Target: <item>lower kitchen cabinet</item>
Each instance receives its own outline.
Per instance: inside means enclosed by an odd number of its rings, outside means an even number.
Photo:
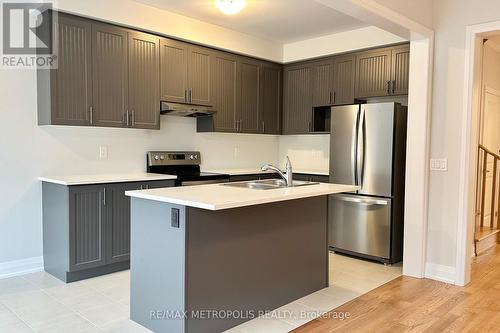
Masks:
[[[66,282],[71,282],[129,268],[130,248],[130,199],[125,195],[125,191],[151,188],[170,187],[174,186],[174,181],[151,181],[149,182],[139,182],[67,186],[44,182],[42,186],[44,267],[47,272]]]
[[[306,174],[300,173],[294,173],[293,178],[294,180],[305,181],[314,182],[329,183],[329,176],[327,175]]]

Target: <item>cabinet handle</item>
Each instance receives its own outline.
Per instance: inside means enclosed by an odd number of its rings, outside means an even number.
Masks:
[[[192,103],[192,90],[190,87],[189,92],[189,102],[187,103]]]
[[[132,109],[131,114],[131,127],[135,127],[135,109]]]
[[[335,104],[336,102],[336,93],[337,92],[333,91],[333,99],[332,104]]]
[[[389,79],[387,82],[387,94],[390,95],[391,93],[391,82]]]
[[[239,130],[241,133],[242,129],[242,120],[240,120],[239,123]]]
[[[127,108],[126,113],[126,123],[125,127],[129,127],[130,122],[130,118],[129,111]]]
[[[262,132],[265,133],[265,123],[266,122],[262,121]]]
[[[330,90],[329,95],[329,103],[332,104],[333,104],[332,98],[333,100],[332,96],[332,92]]]
[[[103,205],[106,206],[106,189],[104,186],[103,191]]]
[[[397,81],[393,80],[391,85],[392,87],[392,93],[394,96],[395,92],[395,88],[396,82]]]
[[[308,122],[309,132],[312,132],[312,122],[310,121]]]
[[[93,108],[91,105],[89,108],[89,113],[90,123],[92,126],[93,122]]]
[[[188,103],[188,89],[185,89],[184,95],[184,99],[185,103]]]

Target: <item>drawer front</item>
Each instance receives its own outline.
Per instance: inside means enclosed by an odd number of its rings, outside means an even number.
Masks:
[[[329,245],[332,247],[362,254],[386,259],[390,259],[391,235],[391,199],[345,195],[341,195],[333,195],[329,197]]]

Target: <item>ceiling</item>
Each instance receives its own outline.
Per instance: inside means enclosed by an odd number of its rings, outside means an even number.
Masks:
[[[247,6],[239,13],[232,16],[228,16],[222,13],[215,7],[215,0],[134,0],[139,2],[206,22],[265,39],[285,44],[292,42],[360,28],[369,25],[312,0],[247,0]]]

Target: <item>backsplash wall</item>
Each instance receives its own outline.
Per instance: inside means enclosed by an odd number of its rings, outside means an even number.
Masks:
[[[313,135],[291,135],[281,136],[279,139],[279,154],[280,166],[284,166],[286,155],[290,158],[293,166],[296,170],[327,171],[329,170],[329,156],[330,134],[315,134]]]

